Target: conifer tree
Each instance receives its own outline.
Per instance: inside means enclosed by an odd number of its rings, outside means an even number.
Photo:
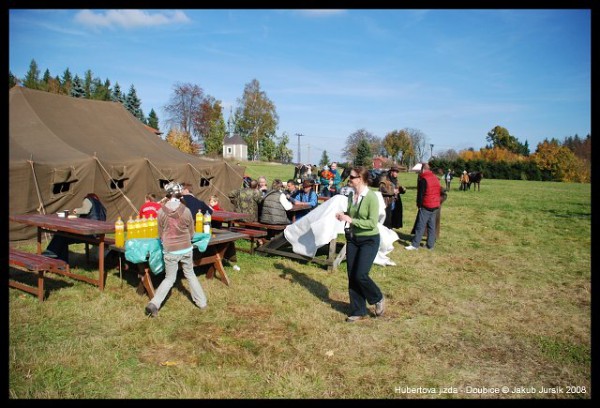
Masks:
[[[143,123],[146,121],[143,112],[141,108],[141,102],[137,95],[134,85],[132,84],[128,93],[125,99],[124,107],[128,110]]]
[[[69,69],[67,67],[62,76],[61,87],[61,93],[66,95],[70,95],[71,93],[72,80],[72,75]]]
[[[71,91],[70,95],[73,97],[80,98],[85,98],[85,90],[82,83],[81,79],[79,78],[77,74],[76,74],[73,80],[71,87]]]
[[[320,160],[319,164],[322,168],[323,167],[329,163],[329,158],[326,150],[324,150],[322,154],[321,160]]]
[[[152,108],[147,119],[147,125],[157,130],[161,130],[159,128],[159,120],[157,115],[154,110]]]
[[[25,77],[23,84],[26,87],[32,89],[39,89],[39,85],[40,81],[39,77],[40,73],[39,69],[35,60],[32,58],[29,69]]]
[[[9,89],[13,87],[19,82],[17,77],[14,76],[10,70],[9,71]]]
[[[112,93],[112,98],[111,100],[115,102],[119,102],[124,105],[125,104],[125,100],[121,90],[120,85],[116,81],[114,89]]]
[[[85,73],[84,75],[83,86],[85,93],[85,98],[89,99],[93,99],[93,86],[92,71],[88,69]]]

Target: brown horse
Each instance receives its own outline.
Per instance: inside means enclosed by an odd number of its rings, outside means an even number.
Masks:
[[[469,181],[467,185],[467,189],[470,190],[471,184],[474,184],[473,190],[475,191],[475,188],[477,188],[477,191],[480,191],[480,184],[481,180],[483,177],[483,173],[481,172],[470,172],[469,174],[468,172],[469,180]]]

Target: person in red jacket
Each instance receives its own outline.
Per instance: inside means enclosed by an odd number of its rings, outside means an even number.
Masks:
[[[440,193],[441,185],[439,180],[432,172],[428,163],[422,163],[421,173],[419,175],[417,185],[417,197],[416,201],[418,209],[417,222],[415,230],[415,234],[410,244],[404,248],[410,250],[417,250],[426,228],[427,228],[427,234],[426,247],[431,250],[434,248],[436,237],[436,217],[440,207]]]
[[[158,201],[156,194],[152,193],[148,193],[145,197],[145,203],[140,207],[139,214],[141,218],[145,218],[149,219],[151,215],[155,219],[157,218],[157,214],[161,207],[161,205]]]

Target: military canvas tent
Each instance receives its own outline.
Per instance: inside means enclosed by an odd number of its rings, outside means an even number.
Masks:
[[[154,192],[161,198],[164,194],[163,186],[171,180],[192,183],[194,195],[208,203],[209,195],[217,194],[224,209],[233,209],[226,196],[231,190],[241,187],[245,168],[219,160],[206,159],[181,152],[152,132],[119,103],[81,99],[15,86],[9,92],[9,214],[51,213],[79,207],[87,193],[95,192],[107,208],[107,221],[115,221],[119,215],[125,220],[136,215],[147,192]],[[9,228],[9,240],[27,239],[36,236],[34,228],[11,222]]]

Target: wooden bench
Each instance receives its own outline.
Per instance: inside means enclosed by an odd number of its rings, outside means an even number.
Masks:
[[[50,272],[67,275],[70,274],[69,264],[59,259],[50,258],[42,255],[26,252],[10,247],[9,258],[9,265],[32,272],[36,272],[38,277],[38,282],[36,287],[9,279],[9,286],[19,289],[32,294],[37,295],[39,301],[43,301],[45,296],[44,285],[44,272]]]
[[[270,224],[266,224],[258,222],[242,221],[234,221],[232,227],[242,227],[246,229],[261,230],[267,232],[267,236],[263,239],[266,241],[270,240],[270,239],[283,231],[287,226],[287,225]]]
[[[110,247],[115,244],[115,239],[107,237],[106,236],[104,240],[105,246],[105,248],[109,250],[110,252]],[[90,249],[89,247],[90,245],[87,241],[85,244],[85,252],[86,260],[89,264],[90,260]],[[104,254],[101,255],[104,256]]]
[[[262,238],[267,236],[267,231],[262,229],[256,229],[237,227],[229,227],[230,231],[241,233],[247,235],[250,242],[250,249],[248,252],[253,255],[254,253],[255,246],[258,246],[258,238]],[[238,248],[238,249],[243,251],[242,249]]]

